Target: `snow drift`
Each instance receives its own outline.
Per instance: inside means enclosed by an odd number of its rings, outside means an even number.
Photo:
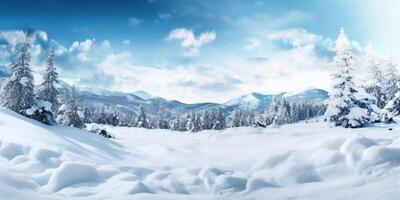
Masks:
[[[276,199],[395,199],[400,198],[398,177],[400,162],[400,126],[393,126],[394,130],[389,132],[386,126],[379,126],[354,130],[339,128],[330,128],[321,123],[301,123],[263,129],[257,128],[234,128],[221,131],[204,131],[200,133],[176,132],[165,130],[149,130],[137,128],[115,127],[103,127],[115,135],[117,139],[107,139],[79,129],[57,126],[47,126],[19,115],[6,109],[0,109],[0,195],[5,199],[71,199],[75,198],[92,199]]]

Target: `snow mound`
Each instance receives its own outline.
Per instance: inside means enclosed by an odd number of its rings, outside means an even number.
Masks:
[[[213,185],[213,189],[214,193],[222,195],[232,193],[238,192],[242,191],[246,189],[247,179],[242,177],[226,175],[223,175],[216,177],[214,187]]]
[[[27,149],[25,149],[22,145],[11,142],[3,142],[0,148],[0,155],[3,157],[9,159],[7,160],[11,160],[14,158],[20,155],[26,154],[24,153],[29,150]]]
[[[147,193],[153,193],[148,189],[149,188],[140,181],[137,181],[133,182],[131,187],[132,187],[129,192],[129,194]]]
[[[262,188],[273,187],[277,187],[277,186],[270,183],[266,181],[259,177],[250,177],[252,178],[248,179],[246,186],[246,188],[245,192],[252,192]]]
[[[400,166],[400,148],[398,147],[388,147],[374,146],[372,147],[367,149],[363,152],[361,160],[361,166],[363,170],[372,166],[381,165],[387,165],[384,169]]]
[[[64,188],[78,183],[95,181],[99,179],[99,175],[97,171],[92,165],[74,162],[65,162],[61,164],[61,165],[50,178],[49,180],[48,187],[53,191],[58,191]]]

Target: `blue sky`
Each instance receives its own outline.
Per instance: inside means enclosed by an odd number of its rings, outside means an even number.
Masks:
[[[347,1],[343,0],[331,1],[311,0],[307,1],[279,0],[191,0],[181,1],[173,0],[103,1],[68,1],[46,0],[39,1],[3,0],[0,9],[0,46],[3,52],[0,56],[1,63],[6,65],[10,62],[13,46],[21,40],[20,31],[27,29],[36,30],[36,39],[33,46],[33,65],[35,72],[40,73],[43,69],[43,60],[47,47],[52,46],[59,50],[56,62],[63,80],[78,85],[128,92],[143,90],[162,97],[189,102],[209,101],[224,102],[233,97],[254,91],[266,93],[274,93],[282,91],[297,91],[308,87],[329,88],[329,71],[326,65],[333,55],[332,47],[341,25],[345,28],[351,39],[355,41],[361,52],[370,40],[381,51],[396,56],[399,51],[399,44],[391,39],[400,34],[396,25],[400,18],[396,10],[400,4],[393,0]]]

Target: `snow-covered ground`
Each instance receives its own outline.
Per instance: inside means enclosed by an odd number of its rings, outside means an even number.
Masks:
[[[0,199],[8,199],[182,199],[364,199],[400,199],[399,171],[400,167],[400,125],[389,125],[358,129],[329,128],[324,123],[301,123],[273,128],[238,128],[221,131],[204,131],[200,133],[185,133],[162,130],[150,130],[120,127],[106,127],[109,131],[115,135],[117,139],[106,139],[78,129],[55,126],[47,126],[21,116],[5,109],[0,109]],[[389,126],[394,127],[393,131],[388,130]]]

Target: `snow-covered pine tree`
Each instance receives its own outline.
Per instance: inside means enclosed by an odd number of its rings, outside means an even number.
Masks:
[[[165,118],[165,110],[163,106],[161,106],[158,113],[158,119],[157,128],[162,129],[168,129],[169,127],[167,120]]]
[[[43,77],[43,81],[39,87],[39,89],[37,95],[38,99],[51,103],[51,109],[55,115],[56,114],[57,114],[60,104],[58,100],[58,97],[60,93],[58,89],[57,89],[55,85],[59,82],[58,77],[58,73],[57,73],[55,65],[54,66],[55,53],[54,49],[50,49],[47,56],[46,63],[47,64],[45,72]]]
[[[366,91],[366,92],[370,94],[376,98],[376,102],[375,103],[377,107],[381,109],[385,107],[386,101],[385,103],[386,98],[385,94],[383,90],[383,87],[385,83],[385,78],[381,69],[382,64],[375,54],[376,54],[373,48],[371,43],[369,43],[366,49],[366,52],[364,60],[366,66],[367,72],[365,80],[363,85]]]
[[[118,126],[120,123],[120,117],[118,113],[119,112],[113,111],[109,111],[107,114],[107,124],[109,124],[113,126]]]
[[[11,76],[5,82],[1,90],[1,105],[14,111],[27,116],[26,110],[31,108],[35,104],[34,91],[33,77],[32,72],[30,66],[30,61],[31,57],[29,52],[30,48],[29,39],[27,35],[26,41],[18,45],[16,49],[17,53],[15,61],[12,62],[11,67]]]
[[[100,124],[107,124],[107,117],[105,109],[105,107],[101,107],[101,110],[99,107],[95,113],[95,118],[94,122]]]
[[[187,131],[188,131],[192,130],[194,125],[193,125],[195,118],[195,116],[193,112],[191,113],[189,113],[186,118],[186,126],[185,126]]]
[[[197,132],[202,131],[202,127],[200,114],[198,113],[196,113],[194,117],[194,121],[193,122],[190,130],[188,131],[193,132]]]
[[[171,119],[170,124],[169,126],[171,130],[177,131],[181,131],[182,129],[181,123],[179,117],[178,113],[174,112]]]
[[[232,127],[240,127],[242,124],[242,113],[240,109],[236,108],[235,107],[234,114],[232,123]]]
[[[16,58],[11,65],[11,76],[7,79],[2,87],[0,97],[0,105],[15,111],[23,115],[42,122],[46,124],[54,124],[54,116],[51,110],[51,106],[49,102],[44,102],[35,98],[34,93],[33,75],[30,66],[30,45],[29,41],[30,37],[27,33],[25,42],[18,45],[16,49]]]
[[[246,117],[246,122],[247,126],[255,126],[255,114],[253,112],[249,111],[248,110],[247,119]]]
[[[396,94],[399,89],[399,79],[400,81],[399,73],[397,69],[397,65],[390,59],[388,59],[383,62],[384,64],[384,70],[383,74],[384,80],[383,84],[382,89],[384,93],[386,98],[386,102],[388,102],[394,98]]]
[[[255,126],[258,127],[266,127],[267,125],[266,123],[265,114],[263,113],[259,114],[256,116],[255,122]]]
[[[274,122],[279,125],[292,123],[295,121],[292,119],[291,112],[291,106],[288,100],[284,99],[283,98],[281,102],[279,105],[277,113],[276,113]]]
[[[140,105],[139,110],[138,116],[136,122],[136,127],[143,128],[145,128],[149,129],[150,128],[149,124],[149,120],[148,122],[144,109],[143,105]]]
[[[365,92],[363,88],[356,86],[353,80],[354,62],[354,58],[350,48],[351,45],[342,27],[338,38],[336,41],[336,55],[332,64],[334,71],[332,75],[333,81],[333,85],[329,95],[330,96],[327,110],[325,114],[327,120],[335,126],[342,126],[346,128],[355,128],[363,126],[369,122],[370,118],[371,108],[370,110],[372,96]]]
[[[216,130],[222,130],[226,128],[226,122],[225,117],[221,108],[219,108],[217,112],[215,121],[213,125],[213,129]]]
[[[203,130],[207,130],[212,129],[213,125],[213,122],[212,121],[210,112],[208,110],[204,110],[203,115],[201,119],[201,123],[202,127]]]
[[[83,109],[83,117],[84,115],[83,119],[84,123],[92,123],[93,121],[93,110],[87,106],[86,105]],[[58,108],[57,109],[58,111]]]
[[[248,122],[249,117],[248,117],[250,113],[247,109],[247,111],[243,111],[242,109],[241,113],[240,122],[240,126],[243,127],[249,126],[249,120]]]
[[[381,121],[387,123],[394,123],[394,117],[400,115],[400,92],[397,92],[392,100],[389,101],[383,110],[382,114],[382,118]]]
[[[280,105],[282,102],[282,97],[278,96],[273,96],[272,99],[270,106],[265,110],[264,118],[265,120],[265,124],[263,125],[267,126],[274,123],[275,121],[276,115],[279,109]]]
[[[67,100],[60,108],[62,114],[58,116],[58,120],[60,124],[67,126],[78,128],[82,128],[86,127],[81,117],[79,116],[77,103],[76,92],[75,86],[72,86],[69,97]]]

